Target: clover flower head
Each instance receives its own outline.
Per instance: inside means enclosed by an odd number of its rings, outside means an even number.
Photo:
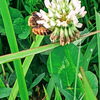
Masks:
[[[52,35],[51,33],[50,39],[53,43],[57,38],[59,38],[60,44],[63,45],[68,44],[72,41],[78,38],[79,36],[79,32],[77,28],[81,28],[82,27],[82,23],[80,23],[78,19],[84,17],[87,12],[85,10],[85,6],[81,7],[81,1],[77,0],[52,0],[51,2],[48,0],[44,0],[45,5],[48,9],[48,13],[44,12],[43,10],[39,10],[41,11],[36,14],[42,19],[37,21],[38,24],[43,24],[43,26],[51,30],[52,30]]]

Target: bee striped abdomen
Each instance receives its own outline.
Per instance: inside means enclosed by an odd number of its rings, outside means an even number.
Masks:
[[[52,33],[51,30],[50,30],[46,28],[41,24],[39,24],[38,25],[37,20],[40,20],[40,17],[35,13],[37,12],[33,12],[32,14],[33,15],[29,17],[28,22],[28,24],[31,28],[32,26],[32,31],[34,34],[41,35],[48,35]]]
[[[32,28],[32,32],[39,35],[47,35],[51,34],[51,31],[50,30],[45,28],[41,26],[39,27],[40,26],[36,26]]]

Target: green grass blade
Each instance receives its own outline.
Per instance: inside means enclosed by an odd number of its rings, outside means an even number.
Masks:
[[[31,55],[33,56],[26,57],[22,66],[24,75],[25,76],[28,70],[33,58],[34,58],[35,55]],[[19,88],[18,89],[18,84],[17,79],[13,87],[13,88],[9,97],[9,100],[12,100],[12,97],[15,99],[17,95]],[[38,47],[43,39],[45,37],[43,36],[37,36],[36,38],[36,42],[33,42],[30,48]]]
[[[98,52],[98,61],[99,65],[98,63],[99,67],[98,70],[99,68],[99,88],[100,90],[100,31],[97,35],[97,40]],[[96,24],[97,30],[100,30],[100,14],[98,13],[96,12],[98,11],[95,11],[96,19]],[[100,95],[100,91],[99,90],[99,95]]]
[[[54,88],[55,82],[54,84],[54,80],[51,76],[51,80],[50,78],[47,88],[48,97],[51,98],[52,93]]]
[[[50,100],[50,97],[49,99],[47,91],[44,86],[43,87],[45,94],[45,98],[46,96],[45,100]]]
[[[8,41],[11,51],[12,52],[18,52],[18,48],[15,36],[13,26],[12,24],[10,15],[6,1],[7,0],[0,0],[0,9],[3,20],[6,33]],[[27,89],[24,77],[23,72],[21,66],[21,62],[19,59],[14,61],[14,65],[15,69],[18,82],[20,95],[22,100],[29,100],[28,95]]]
[[[77,82],[78,72],[79,68],[80,56],[80,51],[81,43],[81,39],[80,42],[79,51],[78,55],[77,66],[76,71],[75,80],[74,93],[74,100],[76,100],[76,94]]]
[[[91,59],[92,54],[96,46],[97,42],[96,43],[97,40],[95,36],[94,36],[90,42],[87,48],[83,58],[82,60],[84,61],[82,66],[85,72],[86,71],[88,70],[88,66]]]
[[[52,44],[44,46],[43,46],[36,48],[31,49],[19,52],[10,54],[3,56],[0,57],[0,64],[12,61],[17,59],[22,58],[33,55],[34,54],[40,53],[45,51],[50,50],[54,48],[59,46],[61,44],[57,43],[54,43],[56,44]]]
[[[0,87],[5,87],[5,86],[2,80],[1,79],[0,77]]]
[[[29,90],[36,86],[42,79],[45,75],[45,73],[40,74],[35,80],[34,80],[29,89]]]
[[[96,75],[99,79],[99,71],[97,66],[96,65],[92,65],[94,66],[95,73],[96,71]]]
[[[83,81],[85,94],[86,100],[97,100],[91,87],[85,75],[83,68],[82,67],[80,68],[83,78],[82,79]]]
[[[55,99],[53,100],[62,100],[58,87],[55,86],[55,91],[56,95],[55,93]]]
[[[0,37],[0,55],[4,54],[3,53],[2,46],[1,35]]]
[[[8,68],[11,72],[12,74],[14,72],[12,67],[11,67],[9,63],[6,63],[6,64]]]

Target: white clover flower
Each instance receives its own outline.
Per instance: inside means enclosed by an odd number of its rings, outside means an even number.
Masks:
[[[53,17],[54,15],[52,11],[50,10],[49,11],[48,9],[49,17]]]
[[[49,19],[49,18],[43,10],[40,10],[40,13],[42,17],[41,18],[46,20],[47,22]]]
[[[73,9],[72,5],[69,5],[69,9],[72,10],[73,10]]]
[[[35,13],[41,18],[42,17],[41,13],[37,12]]]
[[[65,15],[66,12],[65,9],[62,9],[62,11]]]
[[[71,0],[71,1],[75,8],[82,6],[81,5],[81,1],[77,0]]]
[[[57,8],[58,12],[60,9],[60,5],[58,3]]]
[[[57,24],[52,20],[50,20],[50,24],[51,26],[55,26]]]
[[[86,7],[82,7],[80,10],[80,14],[83,18],[85,16],[86,12],[85,10],[84,12],[85,8]]]
[[[68,15],[68,19],[74,20],[73,19],[74,15],[75,17],[75,13],[72,9],[72,11],[70,11]]]
[[[43,20],[38,20],[37,22],[38,24],[42,24],[46,22]]]
[[[56,10],[56,16],[59,18],[61,18],[61,16]]]
[[[56,8],[56,6],[54,2],[51,2],[52,8]]]
[[[46,22],[44,22],[43,26],[47,28],[50,28],[50,25]]]
[[[52,0],[51,2],[48,0],[44,0],[45,5],[48,9],[48,13],[47,13],[42,10],[39,11],[41,12],[36,14],[42,19],[36,22],[39,24],[41,24],[45,27],[51,30],[52,31],[52,35],[51,33],[50,39],[52,39],[53,43],[58,37],[61,45],[68,44],[75,39],[77,39],[79,36],[79,32],[77,28],[81,28],[82,27],[82,23],[80,23],[78,19],[84,17],[87,12],[85,10],[85,6],[81,7],[81,1],[77,0]]]
[[[57,21],[57,26],[60,27],[61,25],[61,23],[59,19],[57,19],[56,23]]]
[[[81,28],[82,27],[82,23],[79,23],[75,24],[76,27]]]
[[[61,25],[64,27],[67,27],[69,25],[65,22],[67,21],[63,21],[62,23],[61,21]]]
[[[45,5],[48,9],[51,5],[51,4],[49,0],[44,0]]]

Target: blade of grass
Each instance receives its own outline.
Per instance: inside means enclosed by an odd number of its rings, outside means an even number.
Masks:
[[[99,67],[99,88],[100,90],[100,31],[97,35],[97,40],[98,52],[98,61],[99,65],[98,63]],[[100,28],[100,14],[96,12],[98,11],[95,10],[96,20],[96,26],[98,31]],[[100,95],[100,91],[99,90],[99,95]]]
[[[52,44],[44,46],[43,46],[36,48],[31,49],[23,51],[21,51],[19,52],[6,55],[0,57],[0,64],[14,60],[21,58],[23,58],[27,56],[31,56],[31,55],[40,53],[45,51],[50,50],[56,47],[60,46],[60,44],[58,43],[54,43],[56,44]]]
[[[55,99],[53,100],[62,100],[58,87],[55,86]]]
[[[96,46],[97,42],[96,43],[97,40],[95,36],[94,36],[90,42],[87,48],[83,58],[82,60],[84,61],[82,66],[85,72],[86,71],[88,70],[88,66],[91,59],[92,54]]]
[[[0,37],[0,55],[4,54],[3,53],[2,45],[1,36]]]
[[[93,65],[94,67],[95,73],[96,71],[96,75],[99,79],[99,71],[96,65],[97,64]]]
[[[78,55],[77,66],[76,71],[75,80],[74,93],[74,100],[76,100],[76,94],[77,82],[78,71],[79,67],[80,57],[80,51],[81,43],[81,39],[80,42],[79,51]]]
[[[34,58],[35,54],[33,55],[25,58],[25,59],[22,66],[24,75],[25,76],[28,70],[33,58]],[[12,100],[12,97],[15,99],[17,95],[19,88],[18,89],[18,84],[17,79],[13,87],[13,88],[9,97],[9,100]],[[36,36],[36,41],[33,42],[30,48],[38,47],[43,39],[45,37],[43,36]]]
[[[8,8],[6,0],[0,0],[0,9],[4,24],[7,37],[8,41],[11,51],[12,52],[18,52],[18,48],[15,36],[13,26],[11,20],[10,14]],[[15,69],[18,82],[19,88],[20,96],[22,100],[29,100],[28,95],[27,89],[24,77],[23,72],[21,66],[21,62],[19,58],[18,60],[16,60],[14,61],[14,65]]]
[[[4,89],[5,86],[2,80],[1,79],[0,77],[0,87],[3,87]]]
[[[40,74],[35,80],[34,80],[29,89],[29,90],[36,86],[43,78],[45,75],[45,73]]]
[[[11,72],[12,74],[14,72],[12,68],[9,63],[6,63],[6,64],[8,68]]]
[[[21,10],[21,4],[20,0],[17,0],[17,9]]]
[[[84,71],[82,67],[80,67],[81,72],[83,77],[82,79],[83,81],[85,94],[86,100],[97,100],[91,87],[85,75]]]
[[[45,98],[46,96],[45,100],[50,100],[50,97],[49,99],[47,91],[44,86],[43,87],[45,94]]]
[[[54,84],[54,80],[51,76],[51,80],[50,78],[47,88],[48,97],[51,98],[52,93],[54,88],[55,82]]]

